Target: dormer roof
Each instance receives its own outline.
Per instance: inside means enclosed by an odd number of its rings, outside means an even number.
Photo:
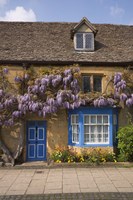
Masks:
[[[73,36],[76,32],[78,32],[79,29],[84,25],[86,25],[91,31],[92,32],[93,32],[95,36],[98,30],[91,24],[91,22],[85,17],[83,17],[79,23],[73,28],[71,32],[72,32],[72,38]]]

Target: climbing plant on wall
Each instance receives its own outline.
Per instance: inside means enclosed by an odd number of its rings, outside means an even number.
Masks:
[[[133,106],[133,75],[127,71],[123,74],[117,73],[112,76],[107,84],[107,86],[112,82],[114,89],[112,93],[108,94],[106,90],[102,93],[94,93],[84,94],[81,90],[81,77],[79,68],[77,66],[73,66],[68,68],[51,68],[47,70],[42,69],[38,70],[34,70],[33,68],[25,69],[19,75],[17,71],[14,79],[14,83],[11,83],[9,80],[10,73],[7,68],[1,68],[0,71],[0,127],[11,126],[19,122],[22,123],[26,117],[30,114],[35,114],[43,118],[57,112],[59,109],[63,108],[67,110],[77,108],[81,106],[89,105],[97,107],[110,106],[122,106],[129,106],[127,107]],[[13,155],[1,140],[0,141],[1,148],[7,156],[9,161],[14,164],[15,159],[19,157],[22,151],[23,147],[23,133],[20,133],[20,138],[19,142],[18,147]]]

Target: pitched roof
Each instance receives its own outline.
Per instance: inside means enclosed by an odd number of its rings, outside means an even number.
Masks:
[[[94,25],[98,31],[95,40],[95,52],[78,52],[74,50],[74,46],[73,41],[71,38],[71,31],[76,25],[76,23],[58,23],[24,22],[0,22],[0,63],[22,62],[39,63],[67,63],[82,63],[90,64],[99,63],[128,63],[133,64],[133,26],[118,25],[100,24],[94,24]]]
[[[83,17],[81,21],[72,29],[73,34],[74,33],[84,24],[86,24],[92,31],[96,36],[97,30],[96,29],[86,17]]]

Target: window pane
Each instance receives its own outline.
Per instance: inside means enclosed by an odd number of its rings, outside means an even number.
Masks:
[[[96,116],[91,116],[91,123],[94,124],[96,123]]]
[[[72,132],[74,133],[78,133],[78,125],[73,125],[72,128]]]
[[[89,133],[89,125],[85,125],[84,128],[84,133]]]
[[[74,123],[74,119],[75,117],[73,114],[71,117],[71,123]]]
[[[93,134],[91,134],[91,142],[95,142],[95,135]]]
[[[96,126],[90,126],[90,131],[91,133],[95,133],[96,131]]]
[[[89,134],[85,134],[84,139],[84,143],[86,143],[90,142]]]
[[[103,128],[103,133],[108,133],[108,125],[104,125]]]
[[[93,76],[93,90],[99,92],[101,92],[101,84],[102,80],[101,82],[102,78],[103,77]]]
[[[83,48],[83,34],[81,33],[82,34],[77,34],[76,37],[76,48]]]
[[[102,133],[102,126],[98,125],[97,127],[97,131],[98,133]]]
[[[77,124],[79,119],[77,118],[79,118],[76,114],[75,119],[76,117],[75,121]]]
[[[73,142],[78,143],[79,141],[79,134],[73,134]]]
[[[102,116],[97,116],[97,122],[98,124],[102,124]]]
[[[91,34],[85,34],[85,48],[89,49],[93,49],[93,35]]]
[[[90,92],[91,88],[90,90],[90,77],[88,76],[83,76],[82,80],[83,82],[83,91],[86,92]]]
[[[102,140],[102,135],[100,134],[97,135],[98,142],[101,142]]]
[[[106,123],[108,123],[108,116],[103,116],[103,121],[104,125]]]
[[[73,124],[77,124],[78,122],[78,115],[71,115],[71,123]]]
[[[85,124],[89,124],[89,116],[85,116],[84,118],[84,122]]]
[[[72,142],[74,143],[78,143],[79,141],[79,123],[78,125],[79,120],[79,116],[77,115],[71,115],[71,119],[72,133]]]
[[[103,142],[108,142],[108,134],[103,134]]]

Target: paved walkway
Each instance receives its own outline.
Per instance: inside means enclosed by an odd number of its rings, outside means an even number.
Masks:
[[[14,195],[45,194],[58,194],[56,193],[64,194],[69,193],[78,194],[92,193],[99,194],[103,192],[106,193],[110,192],[112,193],[129,193],[133,200],[133,168],[114,168],[108,167],[110,168],[67,168],[45,169],[22,169],[16,170],[4,169],[0,169],[0,195],[2,200],[2,195],[6,196],[9,195]]]

